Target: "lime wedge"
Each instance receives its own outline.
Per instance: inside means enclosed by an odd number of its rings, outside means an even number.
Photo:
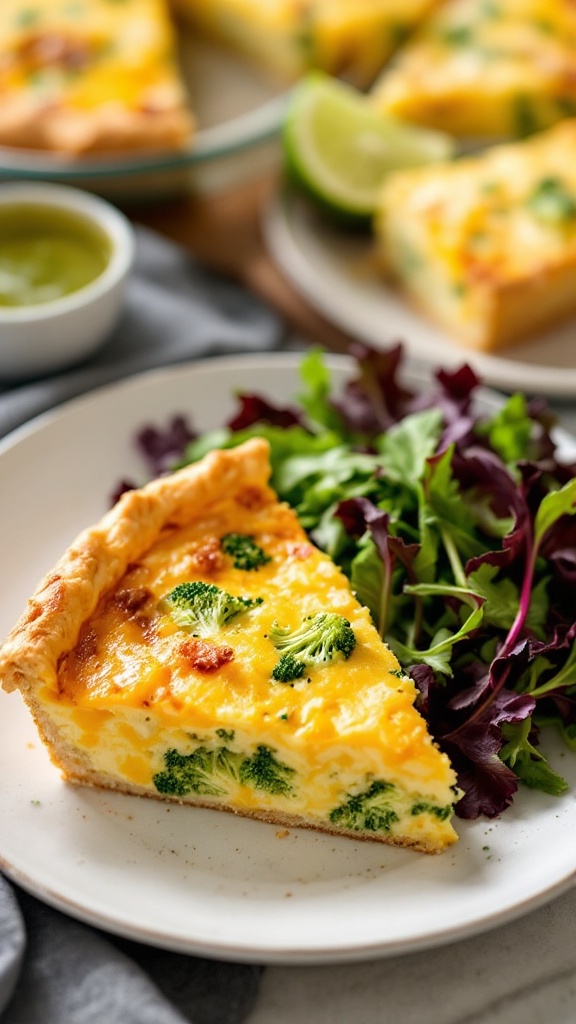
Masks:
[[[373,106],[369,98],[352,87],[321,72],[312,71],[304,77],[293,92],[283,125],[282,138],[286,169],[289,177],[332,213],[346,219],[369,220],[375,212],[379,191],[386,176],[392,171],[450,159],[455,155],[455,141],[446,134],[403,123],[384,115]]]

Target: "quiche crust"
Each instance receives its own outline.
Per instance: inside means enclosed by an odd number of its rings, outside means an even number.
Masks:
[[[125,151],[151,152],[166,150],[182,149],[192,138],[195,130],[195,119],[175,89],[173,100],[147,109],[131,110],[119,105],[113,108],[95,108],[88,112],[74,109],[63,103],[38,102],[33,96],[18,95],[4,102],[0,108],[0,145],[32,150],[42,150],[73,157],[83,154],[106,154]]]

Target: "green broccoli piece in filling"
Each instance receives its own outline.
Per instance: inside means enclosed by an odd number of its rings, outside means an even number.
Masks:
[[[306,663],[297,659],[293,654],[284,654],[276,665],[271,676],[278,682],[288,683],[303,676],[306,670]]]
[[[380,780],[375,780],[365,792],[350,796],[347,801],[330,812],[329,819],[335,826],[357,831],[388,832],[392,824],[398,821],[398,816],[390,804],[389,797],[394,788],[393,784]]]
[[[271,561],[271,557],[260,547],[256,544],[252,536],[238,533],[229,533],[221,538],[221,546],[224,553],[231,556],[233,560],[234,568],[252,571]]]
[[[186,582],[178,585],[163,598],[163,603],[178,626],[190,630],[194,636],[211,636],[236,616],[262,603],[262,598],[251,599],[234,596],[214,585],[201,582]]]
[[[441,821],[444,821],[450,818],[453,812],[453,808],[451,804],[442,806],[438,805],[435,805],[423,800],[416,803],[411,807],[411,815],[415,816],[425,812],[433,815]]]
[[[356,640],[353,630],[348,620],[336,613],[320,613],[305,618],[300,627],[293,631],[289,627],[283,628],[276,621],[270,629],[269,637],[281,656],[272,673],[273,678],[280,682],[288,682],[293,679],[300,678],[308,667],[336,660],[347,660],[355,648]]]
[[[182,754],[173,748],[164,753],[164,770],[153,775],[153,783],[160,794],[182,798],[192,792],[202,795],[218,797],[228,794],[230,782],[249,786],[254,789],[264,790],[275,795],[288,795],[294,791],[290,779],[295,774],[295,770],[277,760],[270,748],[260,745],[250,757],[222,746],[211,749],[201,745],[189,754]]]
[[[164,756],[165,770],[154,775],[153,780],[157,790],[162,794],[181,797],[191,792],[202,795],[217,796],[225,795],[227,791],[226,782],[231,780],[240,781],[240,771],[242,756],[223,747],[211,749],[201,746],[188,755],[181,754],[175,749],[168,750]]]
[[[294,769],[277,760],[269,746],[259,745],[255,753],[243,761],[240,770],[240,780],[246,785],[251,785],[254,789],[263,790],[274,795],[289,795],[293,790],[290,780],[295,773]]]

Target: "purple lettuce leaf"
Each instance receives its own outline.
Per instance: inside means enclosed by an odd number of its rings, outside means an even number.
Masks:
[[[240,407],[226,424],[232,431],[239,431],[252,426],[257,423],[262,423],[285,428],[296,425],[303,425],[303,418],[297,410],[290,408],[284,408],[274,405],[260,395],[243,393],[236,396]]]
[[[163,428],[152,425],[145,425],[136,436],[136,444],[147,463],[150,476],[157,476],[173,470],[175,464],[184,459],[187,445],[198,436],[197,432],[193,429],[187,417],[182,414],[173,415],[167,425]]]

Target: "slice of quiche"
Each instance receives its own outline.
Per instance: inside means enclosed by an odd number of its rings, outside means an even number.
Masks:
[[[332,73],[344,74],[358,86],[369,84],[401,42],[433,7],[437,6],[438,0],[172,0],[177,11],[279,76],[292,79],[311,67],[321,68]]]
[[[190,140],[194,125],[176,61],[174,30],[163,0],[2,0],[0,22],[0,145],[47,149],[65,153],[156,150],[181,148]]]
[[[386,70],[374,88],[374,101],[383,110],[405,119],[438,128],[459,136],[490,138],[524,136],[576,113],[574,86],[576,74],[576,7],[571,0],[449,0],[422,28],[400,53],[393,66]]]
[[[465,345],[489,351],[519,341],[576,313],[576,119],[569,119],[524,141],[496,146],[475,157],[463,158],[451,164],[398,172],[384,186],[375,225],[378,252],[384,268],[418,306]]]
[[[294,514],[269,488],[268,443],[255,439],[236,449],[211,453],[199,463],[125,494],[99,524],[82,533],[43,581],[0,652],[0,677],[5,690],[20,689],[55,763],[70,782],[236,812],[287,826],[302,826],[439,853],[457,839],[450,818],[458,794],[455,775],[446,756],[437,749],[414,705],[415,689],[375,630],[367,610],[359,605],[339,569],[309,542]]]

